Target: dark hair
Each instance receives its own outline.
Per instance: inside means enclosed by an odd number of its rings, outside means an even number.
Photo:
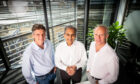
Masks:
[[[32,32],[35,32],[33,31],[41,29],[44,30],[46,33],[46,31],[45,27],[41,24],[34,24],[32,28]]]
[[[74,30],[74,31],[76,35],[77,29],[71,25],[67,26],[66,25],[64,32],[65,35],[66,30],[69,29],[69,28]]]

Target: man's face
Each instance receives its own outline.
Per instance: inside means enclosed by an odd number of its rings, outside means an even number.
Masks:
[[[68,28],[65,32],[64,37],[68,46],[71,46],[73,43],[76,37],[76,35],[74,29]]]
[[[33,37],[35,42],[38,46],[42,46],[44,44],[45,38],[45,31],[41,29],[37,30],[36,29],[33,33]]]
[[[106,33],[106,29],[102,27],[97,27],[94,32],[94,38],[97,46],[98,45],[104,45],[106,42],[107,37],[108,39],[108,34]]]

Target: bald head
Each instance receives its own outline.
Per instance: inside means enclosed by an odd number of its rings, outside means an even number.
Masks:
[[[94,28],[94,33],[96,29],[97,30],[98,29],[99,30],[100,29],[104,31],[106,35],[107,33],[108,35],[108,28],[106,26],[102,25],[99,25]]]

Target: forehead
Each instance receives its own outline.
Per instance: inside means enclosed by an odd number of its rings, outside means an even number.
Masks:
[[[75,33],[75,30],[72,28],[67,28],[65,32],[66,33]]]
[[[46,32],[42,29],[38,29],[33,32],[35,33],[44,33]]]
[[[94,31],[94,33],[98,33],[105,34],[106,33],[106,29],[103,27],[97,27]]]

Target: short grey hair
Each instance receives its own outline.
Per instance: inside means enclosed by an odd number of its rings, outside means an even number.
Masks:
[[[64,32],[65,35],[66,30],[69,29],[69,28],[74,30],[74,31],[76,35],[77,30],[74,26],[71,25],[67,26],[66,25]]]
[[[99,24],[96,26],[95,27],[93,30],[94,31],[99,27],[101,27],[105,29],[106,30],[106,34],[110,34],[109,33],[108,27],[102,24]]]

